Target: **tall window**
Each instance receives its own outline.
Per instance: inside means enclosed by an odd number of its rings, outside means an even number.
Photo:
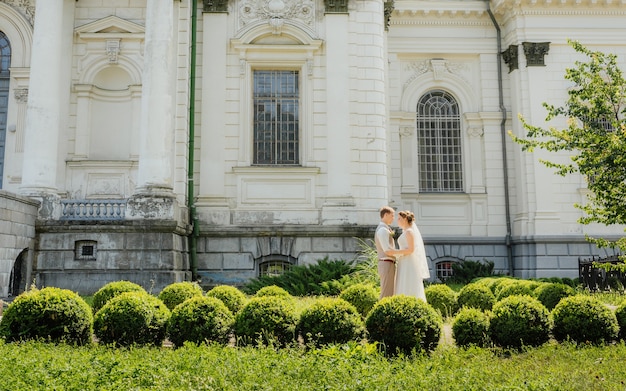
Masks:
[[[2,188],[2,183],[4,163],[6,138],[7,118],[9,91],[9,87],[10,77],[9,70],[11,59],[11,48],[8,39],[4,33],[0,32],[0,188]]]
[[[253,100],[254,118],[254,153],[253,164],[260,165],[299,165],[299,72],[291,70],[257,70],[253,72],[254,82]]]
[[[443,91],[435,90],[427,93],[419,101],[417,105],[417,126],[419,169],[419,192],[463,192],[463,184],[462,155],[459,108],[456,100],[449,94]]]

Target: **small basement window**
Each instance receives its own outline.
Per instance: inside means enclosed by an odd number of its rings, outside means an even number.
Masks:
[[[87,240],[75,241],[75,260],[82,261],[95,261],[97,253],[97,241]]]

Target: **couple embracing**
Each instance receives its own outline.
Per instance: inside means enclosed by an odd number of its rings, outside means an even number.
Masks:
[[[425,249],[421,235],[415,223],[415,218],[413,213],[409,211],[398,212],[398,225],[403,231],[398,240],[397,249],[394,239],[394,234],[390,227],[395,217],[395,212],[393,208],[386,206],[380,209],[380,222],[375,233],[375,243],[378,255],[378,271],[381,282],[381,289],[380,298],[394,295],[402,295],[413,296],[426,302],[423,280],[430,277],[426,256]]]

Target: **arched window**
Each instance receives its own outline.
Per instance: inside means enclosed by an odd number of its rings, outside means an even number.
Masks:
[[[454,97],[444,91],[438,90],[433,90],[422,96],[417,105],[417,136],[419,167],[419,192],[463,192],[463,179],[462,152],[459,107]]]
[[[264,256],[258,259],[258,273],[259,277],[264,276],[278,276],[283,274],[290,269],[293,264],[295,264],[295,260],[293,257],[280,255],[267,255],[269,256]]]
[[[449,260],[445,260],[443,261],[437,262],[435,266],[437,279],[444,282],[453,276],[453,270],[452,265],[456,263],[456,262]]]
[[[2,183],[4,163],[6,138],[6,137],[8,102],[10,77],[9,69],[11,61],[11,48],[8,39],[4,33],[0,31],[0,188],[2,188]]]

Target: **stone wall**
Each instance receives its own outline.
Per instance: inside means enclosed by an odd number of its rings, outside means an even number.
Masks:
[[[24,289],[30,278],[29,260],[32,259],[32,251],[27,251],[33,249],[36,232],[35,225],[39,203],[30,199],[0,189],[0,297],[7,297],[10,293],[15,294]]]

